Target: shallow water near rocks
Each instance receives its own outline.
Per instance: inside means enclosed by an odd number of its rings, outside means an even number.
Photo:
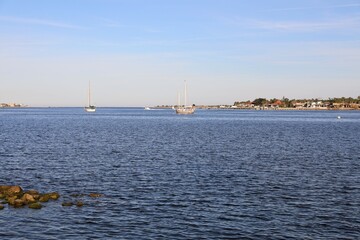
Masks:
[[[0,239],[92,239],[103,238],[128,239],[331,239],[343,238],[356,239],[360,234],[360,111],[269,111],[215,110],[198,110],[193,116],[179,116],[170,110],[150,110],[123,108],[98,108],[96,113],[86,113],[80,108],[30,108],[26,109],[0,109],[0,185],[20,185],[25,189],[34,189],[44,192],[58,191],[62,197],[56,202],[49,202],[40,210],[24,208],[15,209],[7,206],[0,213]],[[71,194],[87,194],[93,192],[104,194],[101,198],[83,198],[84,207],[62,207],[61,202],[69,198]]]

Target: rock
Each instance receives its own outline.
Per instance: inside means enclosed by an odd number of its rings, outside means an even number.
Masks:
[[[8,186],[8,187],[3,193],[9,196],[17,195],[22,193],[23,190],[22,189],[20,186]]]
[[[31,195],[27,193],[25,193],[22,197],[21,199],[25,202],[27,203],[31,203],[36,202],[35,198]]]
[[[24,193],[26,194],[28,194],[31,195],[37,202],[41,196],[39,192],[37,190],[31,189],[33,190],[29,190]]]
[[[32,203],[27,206],[32,209],[41,209],[42,207],[42,205],[40,203],[36,202]]]
[[[7,196],[12,196],[16,195],[21,194],[23,190],[22,189],[20,186],[13,186],[1,185],[0,188],[0,194]]]
[[[27,193],[33,196],[35,195],[39,195],[39,192],[36,190],[32,189],[25,192],[26,193]]]
[[[55,200],[56,200],[60,197],[59,193],[55,192],[50,192],[52,193],[48,193],[50,199]]]
[[[40,196],[39,201],[42,202],[48,202],[50,200],[56,200],[61,196],[56,192],[50,192],[52,193],[47,193]]]
[[[101,197],[104,195],[97,193],[91,193],[90,192],[89,197],[96,198]]]
[[[4,209],[4,205],[0,204],[0,210],[3,210]]]
[[[39,202],[48,202],[50,198],[48,194],[43,194],[45,195],[41,195],[39,199]]]
[[[7,196],[5,194],[1,193],[0,194],[0,199],[3,199]]]
[[[15,199],[13,206],[13,207],[17,208],[22,207],[26,204],[25,203],[22,199]]]
[[[0,186],[0,193],[4,193],[12,186],[1,185]]]
[[[15,203],[16,198],[17,200],[17,196],[7,196],[6,201],[7,201],[9,205],[14,205]]]
[[[77,201],[76,204],[77,207],[81,207],[85,204],[81,201]]]
[[[33,195],[32,195],[35,200],[38,201],[40,199],[41,195],[39,194],[35,194]]]
[[[63,201],[62,206],[73,206],[73,203],[71,202],[64,202]]]

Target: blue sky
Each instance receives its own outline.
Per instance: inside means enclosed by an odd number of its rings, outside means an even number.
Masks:
[[[300,1],[270,0],[68,0],[0,0],[0,102],[14,102],[37,106],[85,106],[88,81],[93,85],[93,102],[99,106],[140,106],[166,104],[176,104],[178,91],[182,91],[184,79],[188,84],[189,102],[197,104],[229,104],[239,100],[252,100],[259,97],[274,98],[322,98],[348,96],[355,97],[360,96],[360,0],[304,0]]]

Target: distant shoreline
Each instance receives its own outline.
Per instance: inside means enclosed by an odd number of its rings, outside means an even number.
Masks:
[[[197,109],[206,110],[231,110],[235,111],[237,110],[260,111],[359,111],[360,109],[360,108],[313,108],[309,107],[285,108],[280,107],[278,108],[256,107],[252,108],[245,108],[225,106],[202,105],[200,106],[196,106]],[[34,109],[39,108],[43,109],[56,108],[83,108],[83,106],[71,106],[73,107],[65,106],[46,106],[48,107],[40,106],[14,106],[16,107],[9,106],[5,106],[7,107],[0,106],[0,109]],[[113,106],[109,107],[106,106],[102,107],[98,107],[99,109],[104,108],[114,108],[135,109],[133,108],[139,109],[143,109],[145,108],[141,106],[127,107],[121,106],[117,107]],[[148,108],[152,109],[173,109],[173,106],[154,106]]]
[[[298,111],[346,111],[351,111],[356,110],[354,111],[360,110],[360,109],[350,108],[260,108],[262,107],[256,108],[251,108],[227,107],[209,106],[204,105],[200,106],[196,106],[197,109],[210,110],[235,110],[233,111],[240,110],[259,111],[291,111],[289,110]],[[154,109],[170,109],[173,107],[171,106],[155,106],[150,108]]]

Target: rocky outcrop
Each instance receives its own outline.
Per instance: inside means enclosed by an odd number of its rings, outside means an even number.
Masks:
[[[43,205],[38,202],[47,202],[50,200],[56,200],[61,196],[56,192],[46,193],[42,194],[40,193],[36,190],[29,190],[24,192],[22,188],[20,186],[16,186],[0,185],[0,199],[2,199],[2,204],[7,204],[12,207],[17,208],[19,208],[27,206],[30,208],[35,209],[41,209]],[[3,207],[4,209],[4,205],[0,205]]]
[[[92,200],[90,199],[94,198],[98,198],[103,197],[103,194],[97,193],[84,194],[82,193],[73,193],[75,194],[70,194],[70,198],[63,202],[62,205],[62,206],[67,207],[72,206],[83,207],[84,205],[88,205]],[[84,202],[85,201],[87,202]]]
[[[11,207],[15,208],[19,208],[26,207],[33,209],[41,209],[47,202],[51,201],[55,201],[59,199],[61,195],[57,192],[41,193],[35,189],[24,191],[20,186],[0,185],[0,210],[4,209],[6,204]],[[91,204],[93,198],[98,198],[103,197],[103,194],[97,193],[91,193],[87,194],[81,193],[70,194],[70,197],[65,197],[66,201],[62,202],[62,206],[67,207],[74,206],[78,207],[82,207],[85,205]]]

